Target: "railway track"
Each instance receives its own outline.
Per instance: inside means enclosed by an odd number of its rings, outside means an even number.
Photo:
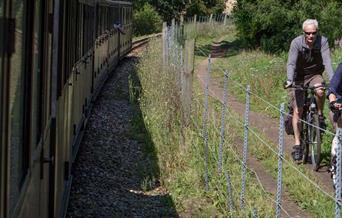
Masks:
[[[133,51],[139,48],[140,48],[149,42],[150,40],[151,39],[159,37],[160,37],[163,35],[160,33],[156,34],[150,35],[144,37],[140,39],[135,40],[133,41],[131,51]]]

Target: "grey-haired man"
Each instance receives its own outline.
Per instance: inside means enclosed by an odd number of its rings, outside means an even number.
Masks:
[[[330,80],[334,73],[332,68],[329,45],[327,38],[318,34],[319,29],[317,20],[313,19],[308,19],[303,22],[303,35],[301,35],[292,40],[289,52],[287,67],[287,80],[285,85],[286,89],[290,87],[294,84],[308,86],[315,86],[319,87],[315,91],[321,128],[325,128],[324,115],[323,117],[324,97],[324,87],[323,89],[324,80],[322,74],[325,70],[328,74]],[[290,92],[292,101],[293,113],[292,122],[294,133],[295,144],[293,147],[294,151],[292,153],[293,159],[297,161],[301,160],[303,155],[303,146],[301,145],[300,132],[300,119],[303,111],[304,101],[304,90],[293,90]]]

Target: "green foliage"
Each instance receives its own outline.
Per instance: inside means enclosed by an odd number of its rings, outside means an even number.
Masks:
[[[196,15],[203,16],[207,14],[208,14],[208,8],[207,10],[206,6],[202,0],[192,0],[191,3],[186,6],[186,12],[187,16],[192,16],[196,14]]]
[[[218,14],[222,13],[225,7],[224,0],[193,0],[189,1],[179,0],[137,0],[133,2],[134,10],[138,10],[144,6],[147,3],[155,7],[157,11],[164,21],[170,22],[173,18],[178,19],[180,15],[186,12],[186,16],[192,16],[196,14],[200,16],[212,14]]]
[[[154,6],[163,19],[165,21],[169,22],[174,18],[178,18],[180,14],[184,9],[185,5],[184,0],[148,0],[149,3]]]
[[[209,9],[209,13],[212,14],[218,14],[222,13],[225,8],[225,0],[203,0],[207,8]]]
[[[133,24],[134,34],[138,36],[140,35],[144,35],[153,33],[160,32],[162,27],[162,20],[161,18],[154,8],[150,5],[146,3],[142,8],[134,13]]]
[[[239,33],[239,36],[247,46],[254,47],[259,47],[268,52],[280,52],[288,49],[290,42],[294,37],[302,32],[302,22],[306,19],[313,18],[318,20],[321,34],[327,36],[330,42],[330,46],[334,46],[334,40],[342,36],[342,23],[338,21],[342,16],[342,2],[335,0],[316,1],[314,0],[301,0],[297,1],[291,0],[280,1],[276,0],[239,0],[233,11],[236,26]]]
[[[188,4],[186,6],[186,15],[189,16],[197,15],[202,16],[212,14],[218,14],[222,13],[225,7],[224,0],[193,0]]]

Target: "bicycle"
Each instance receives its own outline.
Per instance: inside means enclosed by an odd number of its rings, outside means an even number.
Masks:
[[[300,85],[293,85],[287,88],[292,88],[296,90],[300,90],[304,91],[304,101],[303,112],[301,118],[302,122],[300,127],[301,131],[301,137],[302,143],[300,144],[305,146],[300,149],[304,149],[303,156],[303,164],[307,163],[309,159],[309,154],[311,149],[311,163],[314,171],[318,171],[320,165],[321,159],[321,144],[322,132],[325,130],[321,128],[320,123],[315,95],[315,89],[325,87],[324,85],[312,87]]]

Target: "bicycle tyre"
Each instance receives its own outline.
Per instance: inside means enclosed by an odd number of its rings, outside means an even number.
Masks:
[[[303,164],[306,164],[308,162],[309,158],[309,145],[308,140],[309,142],[308,135],[308,125],[305,123],[301,122],[301,144],[303,151]],[[304,119],[304,118],[305,117],[301,118]]]
[[[321,157],[321,135],[319,127],[319,121],[318,114],[313,114],[309,123],[312,124],[308,126],[308,137],[311,150],[311,158],[313,170],[317,171],[320,165]]]

